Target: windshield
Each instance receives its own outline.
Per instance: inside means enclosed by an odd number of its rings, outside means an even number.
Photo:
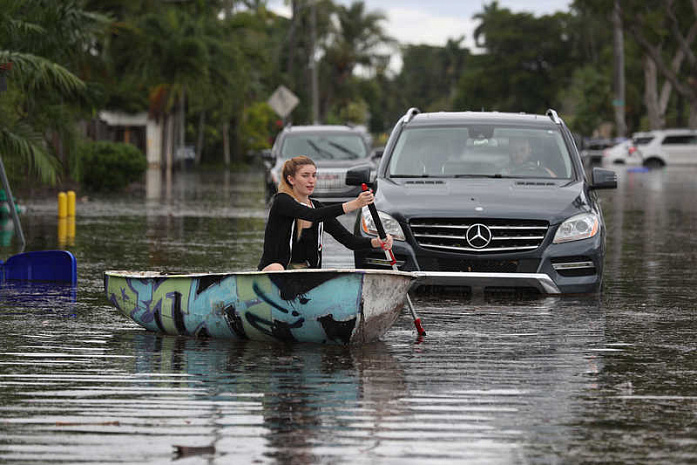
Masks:
[[[308,156],[314,160],[349,160],[366,158],[368,154],[364,141],[360,135],[354,134],[338,134],[325,133],[321,134],[292,134],[287,136],[284,141],[282,146],[281,153],[282,158],[286,159],[301,155]]]
[[[572,161],[560,131],[556,129],[485,125],[449,127],[426,127],[405,129],[400,136],[389,162],[388,172],[391,177],[522,177],[571,178],[573,174]]]

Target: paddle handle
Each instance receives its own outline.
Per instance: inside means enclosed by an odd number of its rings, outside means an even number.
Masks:
[[[383,241],[386,241],[387,236],[374,203],[368,204],[368,207],[377,230],[379,238]],[[417,314],[407,293],[406,298],[407,304],[415,325],[417,332],[420,336],[425,336],[426,333],[421,324],[421,320]],[[398,271],[398,268],[396,264],[396,259],[391,249],[383,249],[386,257],[389,260],[393,270]],[[362,183],[362,191],[368,191],[369,189],[366,183]]]
[[[367,206],[370,212],[377,229],[380,239],[385,240],[386,238],[386,233],[380,219],[376,208],[373,202]],[[361,187],[362,187],[362,191],[370,191],[366,183],[363,183]]]

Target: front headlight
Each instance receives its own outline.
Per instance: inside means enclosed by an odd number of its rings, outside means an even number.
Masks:
[[[392,217],[384,212],[378,211],[378,215],[386,233],[392,235],[394,240],[405,241],[405,236],[401,227],[397,221]],[[361,225],[362,229],[366,234],[378,236],[378,232],[368,207],[366,206],[361,209]]]
[[[556,233],[553,242],[557,244],[589,238],[594,236],[598,233],[599,227],[599,220],[597,215],[593,213],[583,213],[574,216],[566,220],[561,224]]]

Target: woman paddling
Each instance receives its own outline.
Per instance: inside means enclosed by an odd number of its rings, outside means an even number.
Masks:
[[[283,165],[278,193],[274,196],[266,225],[263,254],[257,269],[263,271],[277,271],[296,268],[321,268],[322,258],[322,233],[324,229],[346,247],[352,250],[368,248],[378,248],[391,249],[393,240],[389,234],[384,242],[377,238],[370,239],[354,235],[339,223],[337,216],[356,210],[374,202],[374,197],[371,191],[362,192],[357,198],[342,204],[327,206],[309,198],[315,188],[317,168],[312,160],[305,156],[297,156],[286,161]]]

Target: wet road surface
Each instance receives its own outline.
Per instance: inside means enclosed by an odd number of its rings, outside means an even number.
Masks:
[[[151,174],[145,194],[79,200],[74,239],[58,237],[55,198],[32,201],[22,219],[29,250],[67,248],[77,256],[79,279],[77,290],[58,286],[2,287],[0,297],[0,463],[220,463],[305,464],[309,463],[442,464],[697,463],[697,323],[694,316],[697,254],[697,169],[672,169],[643,173],[618,167],[619,189],[601,192],[608,231],[604,292],[599,296],[528,299],[463,299],[455,296],[421,295],[413,299],[429,335],[420,342],[406,313],[379,343],[361,347],[285,346],[152,335],[126,319],[104,297],[102,272],[107,269],[182,271],[223,271],[255,268],[261,249],[265,216],[261,175],[176,175],[171,186]],[[352,267],[351,254],[329,240],[325,257],[327,266]],[[193,454],[177,459],[176,450]]]

